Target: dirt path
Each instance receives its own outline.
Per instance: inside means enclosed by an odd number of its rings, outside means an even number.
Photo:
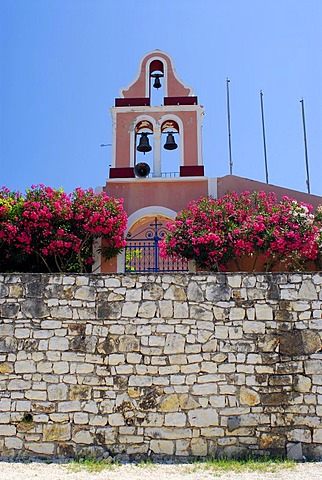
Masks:
[[[213,471],[205,470],[201,467],[189,464],[179,465],[157,465],[149,466],[123,465],[104,470],[100,472],[88,472],[87,470],[73,471],[70,466],[58,464],[49,464],[33,462],[25,464],[23,463],[14,463],[0,462],[0,480],[212,480],[216,479],[225,480],[322,480],[322,463],[308,463],[296,465],[294,469],[282,469],[276,472],[269,473],[251,472],[237,473],[233,472],[225,473],[220,473]]]

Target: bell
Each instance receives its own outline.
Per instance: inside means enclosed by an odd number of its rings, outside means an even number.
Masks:
[[[161,84],[160,79],[161,75],[156,74],[154,75],[155,79],[154,82],[153,87],[157,89],[161,88],[162,85]]]
[[[137,164],[136,164],[134,168],[135,175],[138,177],[142,177],[146,178],[149,175],[150,171],[150,167],[147,163],[141,162]]]
[[[174,137],[172,133],[168,133],[167,137],[166,142],[164,145],[164,148],[167,150],[173,150],[177,148],[178,146],[175,142],[175,141]]]
[[[148,138],[147,133],[143,132],[141,135],[139,145],[137,146],[137,150],[140,152],[144,153],[144,154],[152,150],[152,147],[150,146]]]

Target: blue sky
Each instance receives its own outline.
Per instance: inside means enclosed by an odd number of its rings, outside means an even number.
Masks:
[[[42,183],[70,191],[79,186],[84,188],[104,185],[107,178],[111,152],[109,147],[101,148],[100,143],[111,143],[111,120],[109,110],[122,87],[126,87],[135,77],[141,57],[155,49],[160,49],[172,56],[179,79],[193,88],[205,110],[203,129],[203,157],[207,177],[223,176],[229,173],[226,100],[226,77],[230,79],[230,91],[233,174],[265,182],[259,91],[263,89],[269,176],[269,183],[306,191],[306,176],[300,99],[304,97],[311,186],[311,193],[322,195],[322,71],[321,62],[322,40],[322,0],[184,0],[165,0],[154,2],[127,0],[0,0],[0,184],[23,191],[32,184]]]

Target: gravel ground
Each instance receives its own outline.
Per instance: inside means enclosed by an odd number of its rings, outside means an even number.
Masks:
[[[191,464],[171,465],[159,464],[151,466],[139,466],[130,464],[113,467],[113,469],[105,469],[100,472],[90,472],[84,469],[76,472],[72,470],[70,466],[59,464],[49,464],[33,462],[29,463],[16,463],[0,462],[0,480],[149,480],[153,479],[158,480],[212,480],[216,479],[227,480],[322,480],[322,462],[312,463],[297,464],[294,469],[282,469],[273,473],[263,473],[251,472],[237,473],[233,472],[220,474],[206,470]]]

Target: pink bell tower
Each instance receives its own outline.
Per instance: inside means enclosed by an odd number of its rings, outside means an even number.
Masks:
[[[204,175],[201,134],[204,111],[193,91],[178,79],[171,58],[159,50],[155,50],[142,58],[137,76],[133,82],[126,88],[121,89],[120,98],[115,98],[115,106],[111,108],[113,130],[112,147],[112,160],[108,179],[104,189],[109,195],[124,199],[124,208],[129,217],[128,231],[129,237],[157,219],[164,227],[169,220],[173,219],[178,211],[186,207],[190,200],[195,199],[202,195],[216,195],[216,185],[213,179],[207,179]],[[124,271],[126,262],[121,253],[116,261],[103,262],[101,272]],[[155,104],[155,92],[159,95]]]

